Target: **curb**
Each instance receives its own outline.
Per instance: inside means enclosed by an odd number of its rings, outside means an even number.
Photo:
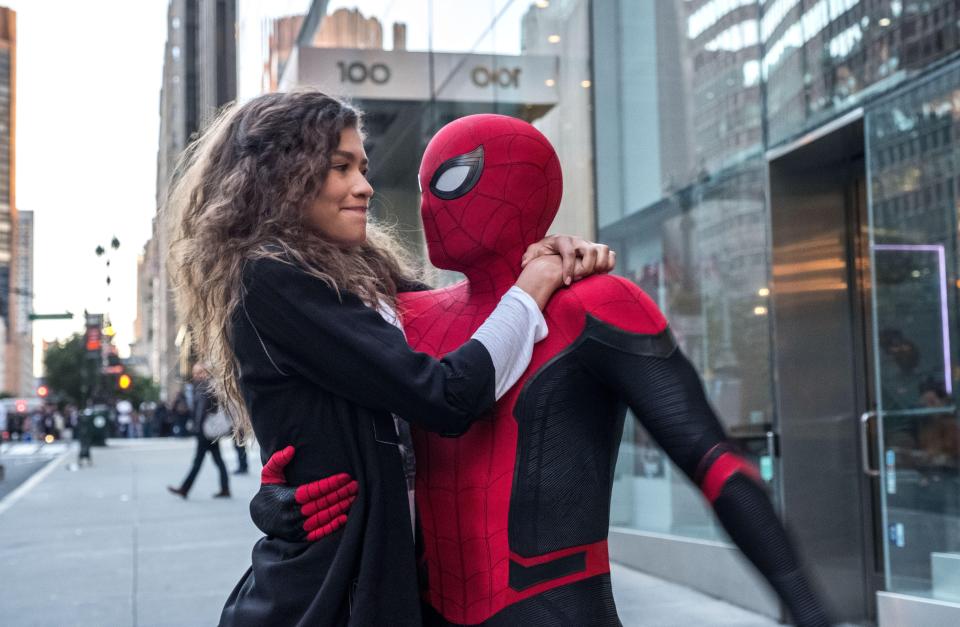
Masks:
[[[41,469],[36,472],[20,485],[0,500],[0,515],[2,515],[35,486],[41,482],[59,466],[61,462],[69,456],[72,451],[71,446],[57,456],[50,459]]]

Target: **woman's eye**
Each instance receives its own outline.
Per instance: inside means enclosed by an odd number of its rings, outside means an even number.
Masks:
[[[333,167],[331,168],[339,171],[344,172],[348,169],[349,165],[347,164],[339,164],[331,166]]]

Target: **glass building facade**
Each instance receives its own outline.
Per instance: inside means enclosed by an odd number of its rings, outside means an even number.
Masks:
[[[892,592],[932,601],[941,612],[960,612],[960,545],[960,430],[954,401],[957,319],[957,121],[960,117],[960,79],[957,1],[909,2],[869,0],[685,0],[650,2],[593,2],[593,50],[598,236],[620,251],[620,271],[643,287],[665,311],[683,348],[703,377],[706,391],[729,433],[753,457],[841,618],[890,620]],[[619,461],[615,524],[638,533],[724,541],[703,501],[639,427],[626,430]],[[851,343],[852,365],[841,369],[843,384],[820,384],[815,352],[799,350],[794,332],[801,302],[856,319],[839,337]],[[818,484],[816,468],[846,490],[859,515],[857,537],[867,548],[841,568],[828,565],[826,527],[805,533],[806,523],[831,512],[829,495],[810,494]],[[826,238],[801,236],[793,223],[817,219],[820,206],[846,215]],[[837,435],[816,457],[814,421],[795,416],[804,407]],[[834,592],[833,580],[852,575],[881,600]],[[830,189],[817,185],[844,171],[845,200],[829,206]],[[792,370],[783,363],[801,354],[807,370]],[[848,405],[824,401],[837,393],[858,398]],[[852,470],[831,456],[846,455],[863,463]],[[795,400],[803,394],[823,397],[821,404]],[[841,293],[851,306],[832,309]]]
[[[422,248],[418,218],[417,161],[432,133],[457,116],[494,111],[526,119],[543,131],[557,149],[564,172],[564,202],[552,230],[594,236],[618,250],[618,272],[641,286],[666,314],[682,349],[693,362],[728,433],[756,463],[838,619],[893,624],[910,603],[960,623],[960,425],[955,406],[960,276],[957,236],[960,133],[960,0],[518,0],[419,2],[411,0],[314,1],[293,43],[290,22],[276,26],[264,83],[284,87],[307,83],[350,96],[366,111],[377,213],[401,224],[413,249]],[[776,616],[780,610],[768,595],[732,591],[733,570],[757,584],[748,566],[713,558],[733,551],[703,499],[634,420],[628,420],[617,465],[612,507],[611,556]]]
[[[960,66],[951,63],[871,106],[866,117],[867,166],[869,174],[874,319],[874,342],[878,349],[876,374],[883,526],[888,532],[883,565],[888,590],[960,602],[960,581],[956,564],[960,563],[960,421],[957,414],[954,388],[957,382],[958,298],[960,279],[957,234],[958,185],[960,181]]]

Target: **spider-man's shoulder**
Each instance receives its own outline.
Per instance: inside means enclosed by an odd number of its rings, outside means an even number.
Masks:
[[[426,313],[450,309],[460,302],[465,300],[467,296],[464,281],[444,288],[402,292],[398,293],[397,298],[398,309],[405,322],[410,319],[418,317]]]
[[[582,328],[587,314],[617,328],[634,333],[657,334],[666,328],[667,322],[664,316],[652,299],[635,284],[628,280],[618,276],[607,274],[599,274],[574,283],[570,288],[559,290],[548,305],[548,314],[555,320],[560,321],[563,326],[575,324]]]

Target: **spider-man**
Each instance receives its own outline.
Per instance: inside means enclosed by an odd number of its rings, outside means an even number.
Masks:
[[[610,584],[607,541],[613,474],[628,405],[669,457],[700,487],[732,539],[774,587],[799,625],[828,625],[824,610],[809,586],[754,468],[733,449],[706,398],[696,371],[677,346],[664,317],[653,302],[633,283],[613,275],[596,275],[557,292],[544,312],[550,335],[536,346],[530,366],[514,387],[497,403],[494,413],[454,439],[412,429],[416,461],[416,500],[424,581],[424,617],[426,624],[545,625],[620,625]],[[429,142],[421,164],[422,214],[431,262],[438,267],[463,272],[468,279],[445,289],[402,293],[398,303],[408,341],[416,349],[439,357],[465,343],[516,279],[527,247],[544,236],[558,209],[562,186],[560,163],[549,141],[528,123],[498,115],[473,115],[449,123]],[[332,532],[342,523],[353,492],[343,478],[302,486],[297,492],[282,485],[282,464],[270,463],[270,476],[251,507],[255,521],[266,534],[304,538]],[[291,504],[305,504],[303,516]]]

